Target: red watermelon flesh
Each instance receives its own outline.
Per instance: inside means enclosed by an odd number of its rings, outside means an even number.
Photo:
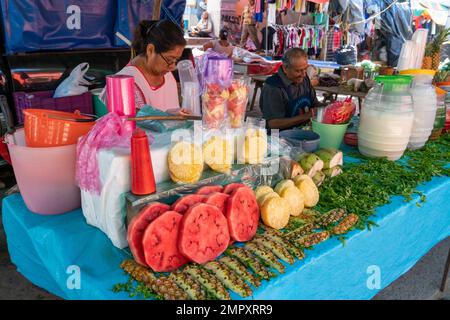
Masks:
[[[133,256],[138,263],[142,265],[147,266],[145,261],[144,250],[142,244],[142,240],[145,231],[148,226],[151,222],[162,214],[170,209],[169,205],[157,202],[155,202],[150,204],[145,207],[134,217],[133,217],[128,226],[127,234],[127,238],[131,252],[132,252]]]
[[[177,200],[172,204],[171,209],[178,212],[179,213],[183,214],[193,205],[204,201],[205,197],[204,195],[194,194],[190,194],[192,195],[187,195],[182,197]]]
[[[207,186],[201,187],[201,188],[197,190],[196,194],[203,195],[208,195],[215,192],[222,192],[223,188],[222,186],[218,185],[209,185],[211,186]]]
[[[167,211],[153,221],[147,228],[142,241],[144,250],[145,260],[147,264],[153,271],[160,272],[166,272],[175,270],[188,262],[188,261],[180,252],[178,248],[178,237],[180,222],[183,216],[177,212],[173,211]]]
[[[230,235],[233,240],[242,242],[251,240],[256,233],[260,216],[259,206],[258,205],[253,190],[247,187],[240,187],[232,193],[227,201],[226,213],[225,215],[227,219]]]
[[[214,206],[202,203],[193,206],[188,210],[181,221],[179,233],[179,250],[186,258],[200,264],[213,260],[225,251],[228,246],[230,238],[226,218],[220,210]]]
[[[236,189],[241,187],[245,187],[245,185],[241,183],[232,183],[225,186],[222,192],[231,195]]]
[[[212,205],[216,207],[224,214],[225,214],[227,200],[229,197],[229,195],[224,193],[219,192],[215,192],[207,196],[207,197],[204,202],[204,203]]]

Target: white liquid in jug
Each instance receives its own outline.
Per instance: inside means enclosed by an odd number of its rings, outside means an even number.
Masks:
[[[397,113],[384,110],[363,108],[360,117],[360,123],[358,133],[358,143],[359,151],[366,156],[379,157],[386,157],[390,160],[396,160],[401,157],[408,143],[413,124],[414,114],[411,112]]]

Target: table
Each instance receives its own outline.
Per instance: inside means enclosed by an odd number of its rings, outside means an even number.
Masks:
[[[362,100],[366,97],[367,93],[363,92],[357,92],[351,91],[339,86],[327,87],[320,86],[316,86],[315,89],[317,91],[323,91],[330,94],[335,95],[333,99],[334,102],[336,100],[338,95],[344,95],[348,96],[357,97],[358,99],[359,107],[361,108]]]
[[[249,111],[251,111],[253,110],[257,95],[258,91],[258,90],[262,90],[264,83],[270,75],[253,75],[249,77],[252,79],[251,80],[255,83],[255,87],[250,105],[250,107]]]
[[[377,209],[377,213],[371,220],[380,225],[370,230],[355,230],[348,234],[345,247],[338,239],[331,239],[306,252],[306,258],[286,268],[286,273],[262,284],[249,299],[370,299],[407,271],[427,252],[436,244],[450,235],[450,179],[446,177],[437,177],[417,188],[426,194],[427,200],[420,209],[416,204],[420,196],[416,196],[407,204],[402,197],[393,197],[391,203]],[[80,209],[59,216],[39,216],[28,211],[20,195],[14,194],[3,199],[3,223],[7,237],[8,248],[12,261],[17,267],[19,272],[36,285],[66,299],[128,299],[125,293],[115,294],[111,290],[114,284],[126,282],[128,278],[119,267],[120,262],[130,256],[128,249],[121,250],[113,246],[108,238],[98,229],[87,225]],[[371,280],[376,272],[380,272],[380,285],[373,287]],[[80,275],[79,288],[73,278]],[[232,299],[239,299],[236,295],[232,294]]]

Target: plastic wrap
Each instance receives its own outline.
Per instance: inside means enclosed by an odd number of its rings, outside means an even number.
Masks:
[[[196,58],[196,70],[198,78],[200,84],[201,94],[203,94],[206,89],[206,83],[217,83],[224,87],[228,87],[233,77],[233,61],[223,54],[218,53],[212,50],[213,49],[208,49],[204,54]]]
[[[227,115],[229,127],[234,128],[239,128],[243,126],[245,116],[246,108],[248,101],[249,86],[250,78],[242,78],[240,79],[234,79],[228,89],[229,95],[227,106]]]
[[[80,189],[94,192],[100,195],[101,187],[101,183],[99,177],[99,171],[97,157],[98,150],[105,148],[120,147],[129,148],[131,135],[132,133],[126,125],[127,121],[125,117],[121,117],[114,113],[109,113],[97,121],[95,125],[88,134],[82,137],[79,141],[77,145],[76,180]]]
[[[185,195],[195,193],[195,191],[201,187],[213,184],[217,184],[224,185],[235,182],[240,182],[252,188],[253,189],[260,185],[274,185],[283,178],[280,159],[277,155],[265,159],[264,163],[255,165],[234,164],[229,174],[219,173],[209,170],[204,171],[201,179],[196,184],[177,184],[171,181],[164,182],[157,185],[157,192],[153,194],[145,196],[137,196],[130,193],[126,194],[127,208],[127,221],[129,222],[139,211],[142,207],[151,202],[159,201],[160,202],[171,204],[178,198]]]
[[[170,121],[148,120],[142,121],[136,121],[138,127],[156,132],[165,132],[183,128],[186,128],[190,126],[190,121]],[[153,116],[169,116],[170,114],[166,112],[160,110],[148,105],[143,106],[137,113],[136,117]]]
[[[208,130],[211,129],[220,129],[225,127],[226,114],[227,110],[227,104],[229,93],[227,87],[223,86],[220,83],[212,82],[210,83],[206,83],[206,87],[203,96],[202,101],[203,115],[202,119],[204,128]]]

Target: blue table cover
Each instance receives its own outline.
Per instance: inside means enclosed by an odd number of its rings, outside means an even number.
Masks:
[[[416,205],[420,197],[415,197],[411,202],[405,203],[403,197],[393,197],[391,203],[377,209],[377,213],[371,220],[380,225],[370,230],[355,230],[347,235],[346,245],[334,238],[314,247],[314,249],[306,251],[306,258],[286,268],[286,273],[263,283],[249,299],[369,299],[410,269],[420,258],[436,244],[450,235],[450,179],[446,177],[436,177],[429,182],[417,188],[426,194],[427,199],[421,208]],[[117,249],[102,232],[94,227],[87,225],[80,209],[59,216],[43,216],[34,214],[27,210],[20,194],[14,194],[3,199],[3,224],[6,232],[9,251],[12,261],[17,267],[19,272],[36,285],[45,289],[58,296],[68,299],[129,299],[127,292],[115,293],[111,290],[114,284],[127,282],[128,276],[118,267],[123,259],[129,258],[129,251]],[[80,267],[80,288],[72,286],[73,266]],[[368,286],[375,270],[380,272],[380,288]],[[232,299],[239,299],[239,296],[232,294]]]

